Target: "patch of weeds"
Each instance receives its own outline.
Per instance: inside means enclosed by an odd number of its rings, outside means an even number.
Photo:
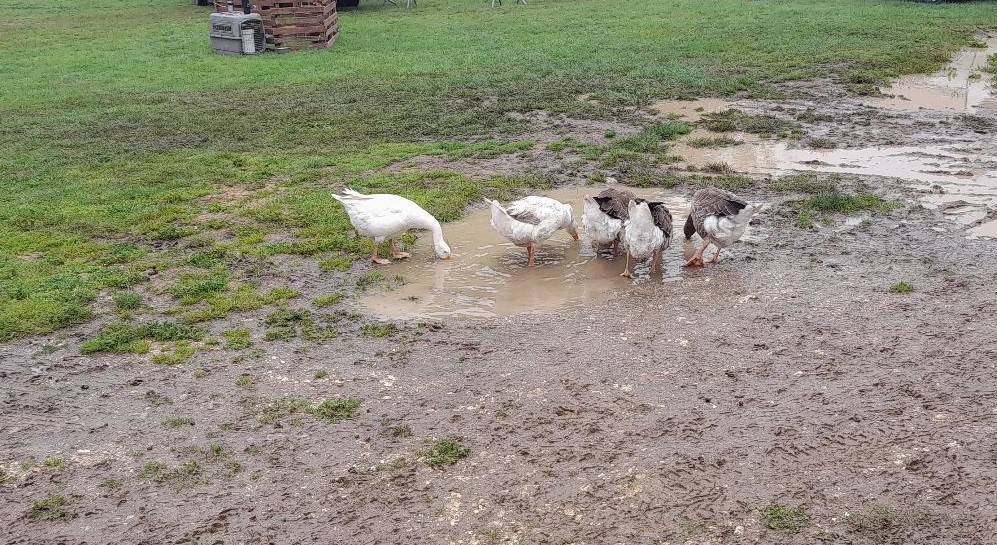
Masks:
[[[63,471],[65,468],[65,459],[61,457],[50,457],[43,460],[43,465],[47,468],[54,471]]]
[[[469,456],[471,452],[470,448],[463,445],[459,440],[450,438],[443,438],[433,443],[430,447],[420,450],[419,454],[424,463],[435,469],[441,469]]]
[[[236,379],[235,384],[242,388],[251,388],[253,385],[252,377],[248,374],[242,374]]]
[[[201,466],[195,461],[191,460],[171,469],[165,464],[161,462],[150,462],[144,465],[137,474],[141,478],[151,480],[158,484],[170,487],[176,491],[192,488],[203,481]]]
[[[309,413],[316,417],[329,422],[336,423],[353,417],[361,404],[360,400],[352,398],[326,400],[310,409]]]
[[[358,279],[357,278],[356,285],[357,289],[363,291],[385,280],[385,277],[383,273],[379,271],[374,271],[364,275]]]
[[[155,322],[139,325],[134,325],[122,322],[118,322],[108,326],[95,337],[84,342],[81,346],[81,352],[85,354],[101,352],[132,353],[142,354],[148,352],[149,348],[148,339],[162,342],[175,341],[200,340],[204,333],[199,329],[170,322]]]
[[[213,294],[223,291],[228,285],[228,272],[223,269],[215,269],[209,272],[201,273],[184,273],[180,274],[176,283],[167,290],[181,303],[188,305],[197,303],[206,299]]]
[[[196,348],[187,341],[181,340],[175,343],[173,351],[157,354],[152,357],[152,362],[161,365],[172,366],[181,364],[191,359],[196,352]]]
[[[822,179],[816,175],[804,173],[784,176],[775,179],[770,182],[769,186],[772,190],[787,192],[802,192],[812,194],[816,194],[827,192],[836,191],[837,187],[837,183],[832,179]]]
[[[263,424],[273,424],[293,414],[307,411],[310,406],[308,402],[304,400],[295,398],[286,398],[275,401],[264,406],[257,415],[257,420]]]
[[[7,482],[9,478],[10,478],[8,473],[7,470],[2,467],[0,467],[0,485],[1,485]]]
[[[600,147],[590,144],[584,143],[572,137],[566,137],[559,140],[547,144],[546,149],[550,151],[558,152],[565,151],[571,151],[579,154],[588,159],[594,159],[598,157],[602,151]]]
[[[615,130],[611,129],[607,129],[604,133],[604,137],[608,139],[610,139],[615,138],[617,134]]]
[[[364,324],[361,328],[362,335],[381,338],[392,336],[399,331],[398,327],[393,323],[372,323]]]
[[[807,140],[805,143],[806,146],[811,149],[833,149],[837,147],[837,143],[829,138],[823,137],[815,137]]]
[[[354,262],[353,258],[348,255],[336,255],[320,260],[319,262],[319,266],[322,271],[329,272],[337,271],[344,272],[350,269]]]
[[[252,310],[297,297],[298,292],[290,288],[277,288],[264,294],[257,291],[254,286],[247,284],[241,284],[220,292],[214,293],[203,300],[201,308],[195,308],[183,314],[183,319],[188,322],[199,322],[223,317],[233,312]]]
[[[606,183],[607,179],[606,175],[601,172],[594,172],[588,175],[588,184],[601,184]]]
[[[225,348],[231,350],[242,350],[248,348],[253,344],[251,340],[251,333],[249,329],[244,328],[225,330],[222,335],[225,340]]]
[[[317,307],[322,308],[334,305],[338,303],[343,300],[344,296],[342,293],[333,293],[320,296],[314,299],[313,304]]]
[[[690,146],[696,148],[717,148],[737,146],[743,144],[743,141],[724,135],[700,137],[689,139],[686,143]]]
[[[118,310],[135,310],[140,308],[142,300],[141,294],[131,291],[120,291],[122,292],[117,292],[112,295],[112,300]]]
[[[192,427],[196,424],[193,419],[189,417],[178,417],[163,421],[163,426],[174,429],[184,427]]]
[[[879,532],[892,529],[905,524],[909,521],[909,516],[905,516],[894,509],[883,505],[875,505],[851,514],[846,519],[849,526],[854,530],[859,532],[872,533]]]
[[[683,135],[689,134],[693,129],[694,125],[686,122],[673,120],[668,120],[652,126],[646,129],[646,133],[653,135],[661,139],[671,139]]]
[[[33,502],[29,512],[29,518],[36,521],[56,522],[69,520],[77,516],[67,510],[67,501],[65,497],[60,495],[54,495],[43,499],[36,500]]]
[[[801,212],[796,224],[801,227],[809,227],[819,220],[825,220],[832,214],[838,213],[843,214],[852,214],[860,211],[887,212],[901,205],[886,201],[875,195],[866,193],[854,195],[834,190],[819,193],[803,201],[797,201],[790,204]]]
[[[409,461],[404,457],[397,457],[385,463],[382,468],[392,473],[397,473],[409,466]]]
[[[728,163],[720,161],[722,162],[707,162],[702,168],[703,171],[712,173],[721,174],[729,173],[734,172],[732,168]]]
[[[208,376],[208,371],[202,368],[195,370],[192,374],[192,376],[199,379]]]
[[[499,543],[501,538],[500,534],[497,529],[491,528],[483,529],[478,531],[479,542],[483,545],[494,545]]]
[[[324,369],[319,369],[314,373],[313,378],[316,380],[321,380],[327,378],[329,375],[328,371]]]
[[[882,94],[879,88],[876,84],[866,83],[846,83],[846,89],[853,94],[861,96],[878,96]]]
[[[298,336],[299,329],[314,328],[314,320],[310,311],[303,309],[299,309],[283,308],[276,311],[267,316],[265,323],[269,328],[265,335],[265,339],[269,341],[278,340],[287,340],[292,339]]]
[[[148,390],[145,395],[145,399],[148,404],[153,407],[157,407],[165,405],[172,404],[173,402],[169,397],[161,394],[153,390]]]
[[[393,423],[390,421],[383,421],[382,424],[381,434],[385,436],[394,438],[409,437],[413,435],[410,425],[404,424]]]
[[[703,127],[713,132],[744,132],[756,134],[763,134],[776,135],[781,132],[791,130],[799,126],[794,122],[780,119],[773,116],[763,115],[751,115],[736,109],[730,109],[722,111],[704,114],[700,122]]]
[[[106,478],[98,484],[99,487],[109,491],[119,489],[124,485],[120,480],[112,478]]]
[[[905,281],[901,281],[891,286],[889,290],[891,293],[898,294],[906,294],[911,293],[915,290],[912,284]]]
[[[195,267],[205,269],[214,269],[223,265],[225,253],[223,249],[217,248],[207,250],[200,250],[192,254],[186,259],[185,264]]]
[[[833,121],[833,116],[826,114],[822,114],[813,109],[807,109],[806,111],[799,113],[795,116],[797,120],[805,123],[814,124],[822,122]]]
[[[770,529],[797,532],[807,523],[809,517],[802,508],[794,508],[776,504],[768,507],[762,512],[762,522]]]

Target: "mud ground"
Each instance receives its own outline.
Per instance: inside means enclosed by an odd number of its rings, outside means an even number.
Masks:
[[[917,204],[925,189],[890,178],[849,177],[906,207],[858,223],[841,221],[812,230],[797,228],[786,196],[760,185],[738,192],[749,199],[774,203],[755,219],[770,232],[768,240],[735,246],[719,265],[686,274],[681,282],[626,284],[608,301],[552,313],[489,319],[397,322],[400,332],[384,338],[364,336],[347,299],[337,323],[338,338],[263,341],[263,311],[232,315],[211,328],[250,327],[255,347],[238,352],[216,347],[177,367],[156,366],[122,355],[81,356],[78,345],[106,322],[99,320],[66,332],[0,346],[0,465],[0,542],[9,544],[312,543],[361,544],[593,544],[726,543],[997,544],[997,241],[964,238],[964,226]],[[811,130],[849,146],[963,138],[995,156],[994,113],[887,112],[868,108],[831,81],[787,84],[790,100],[737,102],[748,112],[812,107],[834,118]],[[577,184],[585,172],[539,147],[523,156],[433,165],[483,175],[517,165]],[[275,258],[271,272],[304,293],[299,304],[368,272],[364,265],[343,274],[322,273],[311,259]],[[314,401],[349,397],[362,400],[358,415],[335,424],[271,405],[288,397]],[[561,120],[552,128],[548,114],[534,114],[538,142],[565,132],[596,141],[606,130],[601,122]],[[469,456],[441,469],[430,468],[420,452],[438,438],[455,438],[470,449]],[[54,495],[66,497],[61,521],[31,517],[31,502]],[[142,471],[158,461],[170,469],[198,463],[195,474],[172,473],[158,481]],[[804,515],[790,529],[772,521],[773,505]],[[901,280],[914,285],[912,294],[894,294],[888,288]],[[192,418],[193,426],[164,427],[164,420]],[[54,456],[64,458],[62,469],[43,463]],[[392,168],[415,168],[439,159],[428,159]]]

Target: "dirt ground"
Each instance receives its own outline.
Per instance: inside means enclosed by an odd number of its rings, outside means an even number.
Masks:
[[[101,319],[67,332],[0,345],[0,462],[6,473],[0,488],[0,542],[9,544],[312,543],[361,544],[715,544],[724,543],[997,544],[997,241],[970,238],[942,212],[917,205],[925,189],[891,178],[851,176],[846,181],[908,205],[861,223],[840,221],[815,229],[798,229],[784,195],[759,186],[738,191],[750,200],[773,203],[754,219],[769,238],[735,246],[719,265],[685,273],[681,281],[626,284],[609,300],[549,313],[497,318],[398,322],[399,333],[382,338],[362,335],[359,316],[341,312],[338,338],[263,342],[262,311],[234,315],[212,327],[213,334],[234,326],[251,328],[256,346],[237,357],[220,347],[199,352],[191,362],[172,368],[137,362],[137,356],[80,355],[79,344],[109,321]],[[780,102],[741,100],[737,106],[755,112],[812,107],[834,118],[813,130],[849,146],[962,140],[981,149],[981,163],[997,155],[994,113],[969,116],[940,112],[892,112],[870,109],[829,81],[787,85],[794,98]],[[322,273],[313,260],[278,258],[269,274],[286,279],[308,299],[368,272],[365,265],[343,274]],[[291,397],[315,401],[350,397],[362,400],[356,417],[332,424],[278,403]],[[562,121],[552,129],[547,114],[536,116],[538,141],[565,133],[598,141],[608,124]],[[455,438],[471,450],[467,457],[439,470],[428,466],[422,449],[439,438]],[[576,183],[581,175],[541,147],[510,161]],[[509,159],[502,158],[433,165],[480,174],[508,169]],[[31,515],[32,502],[54,495],[65,496],[62,521]],[[910,294],[891,294],[889,287],[903,280],[915,286]],[[774,505],[794,513],[789,527],[780,523]],[[191,418],[193,425],[163,426],[174,418]],[[42,461],[62,457],[63,468]]]

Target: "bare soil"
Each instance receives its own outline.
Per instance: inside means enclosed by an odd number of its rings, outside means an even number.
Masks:
[[[80,355],[79,344],[108,321],[104,319],[61,333],[0,346],[0,468],[0,543],[80,543],[599,544],[724,543],[997,544],[997,241],[965,238],[965,226],[918,204],[925,188],[895,178],[852,176],[842,182],[907,204],[862,223],[841,221],[814,229],[798,229],[786,195],[758,186],[738,192],[751,200],[773,203],[755,219],[770,232],[763,244],[740,244],[718,265],[683,274],[682,281],[625,283],[611,299],[547,313],[472,320],[397,321],[399,331],[382,338],[363,334],[369,318],[351,314],[351,299],[323,312],[340,334],[332,338],[265,341],[263,319],[272,309],[234,315],[211,326],[213,335],[237,326],[252,329],[254,347],[239,351],[211,347],[175,368],[144,363],[135,355]],[[837,138],[840,146],[919,143],[933,137],[977,142],[985,156],[996,156],[994,113],[887,112],[869,108],[830,81],[785,86],[794,98],[779,102],[738,100],[744,110],[770,113],[812,108],[833,117],[813,130]],[[277,257],[266,274],[286,278],[304,294],[295,307],[330,291],[348,291],[369,268],[358,264],[346,273],[324,273],[311,259]],[[351,397],[362,401],[356,416],[333,423],[279,401],[294,398],[310,402]],[[440,469],[430,467],[424,449],[439,438],[454,438],[470,449],[468,456]],[[568,182],[583,174],[562,174],[565,159],[539,148],[514,160]],[[46,521],[31,503],[55,495],[65,496],[64,519]],[[483,161],[452,166],[487,176],[494,160]],[[788,527],[772,514],[779,505],[798,515]],[[912,293],[892,293],[889,288],[902,280],[913,285]],[[176,418],[191,418],[194,425],[163,425]],[[54,456],[65,459],[61,469],[43,463]]]

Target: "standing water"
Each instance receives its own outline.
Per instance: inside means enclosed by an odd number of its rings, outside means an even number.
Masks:
[[[413,257],[404,261],[397,261],[385,269],[386,274],[401,276],[403,282],[397,289],[366,295],[359,302],[366,313],[391,318],[459,316],[489,317],[548,311],[606,298],[616,290],[625,289],[632,282],[620,276],[625,264],[624,253],[614,259],[607,251],[596,257],[587,241],[581,223],[584,195],[598,195],[606,186],[586,186],[557,189],[546,195],[571,205],[582,240],[576,243],[563,229],[538,247],[536,267],[528,268],[526,249],[512,245],[490,227],[490,210],[483,208],[473,209],[464,219],[444,225],[444,232],[454,253],[453,259],[446,261],[433,260],[428,237],[420,237],[412,251]],[[691,255],[695,248],[682,237],[681,229],[688,210],[688,199],[654,189],[629,189],[641,197],[665,202],[673,215],[673,237],[671,247],[665,254],[662,270],[665,281],[681,278],[685,254]],[[648,271],[638,269],[645,278]]]

